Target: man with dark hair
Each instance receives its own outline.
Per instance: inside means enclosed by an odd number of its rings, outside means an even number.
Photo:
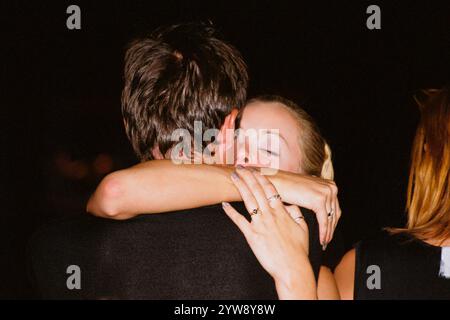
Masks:
[[[173,147],[172,134],[178,128],[187,129],[193,137],[195,121],[200,121],[204,129],[221,128],[226,116],[235,108],[241,108],[246,100],[246,92],[248,84],[248,76],[246,66],[239,52],[232,46],[216,38],[212,26],[197,24],[185,24],[158,29],[148,38],[133,42],[127,51],[125,59],[125,83],[122,95],[122,108],[126,131],[136,153],[141,161],[154,159],[169,158],[168,151]]]
[[[181,299],[277,299],[274,282],[261,266],[248,246],[244,237],[223,212],[222,207],[218,205],[166,214],[145,215],[125,221],[106,220],[88,216],[53,223],[37,232],[32,239],[30,248],[31,270],[38,294],[44,298],[60,298]],[[151,37],[134,42],[127,51],[125,67],[125,84],[122,97],[123,115],[127,134],[140,160],[170,158],[169,154],[176,142],[172,138],[173,130],[184,128],[194,135],[194,121],[201,121],[205,128],[220,128],[227,117],[235,117],[239,107],[245,103],[248,77],[245,65],[239,53],[231,46],[216,38],[210,26],[190,24],[173,26],[156,31]],[[242,205],[235,205],[242,212],[247,212]]]

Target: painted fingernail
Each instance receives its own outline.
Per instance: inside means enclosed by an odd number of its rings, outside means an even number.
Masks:
[[[231,179],[237,181],[239,180],[239,177],[236,172],[233,172],[231,175]]]
[[[237,165],[237,169],[241,170],[244,169],[245,169],[242,165],[238,164],[240,165]]]
[[[231,205],[227,202],[222,202],[222,207],[225,207],[223,208],[228,207]]]
[[[325,251],[327,247],[327,243],[325,242],[322,246],[322,250]]]

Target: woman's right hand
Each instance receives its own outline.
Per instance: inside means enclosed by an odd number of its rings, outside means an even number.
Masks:
[[[238,168],[236,173],[232,174],[232,179],[239,191],[252,220],[250,222],[227,203],[223,203],[223,208],[227,214],[243,233],[248,243],[258,260],[266,271],[273,277],[277,290],[280,299],[317,299],[316,283],[308,255],[309,241],[308,228],[299,209],[295,210],[291,207],[288,212],[280,199],[276,190],[266,177],[257,172],[242,168]]]

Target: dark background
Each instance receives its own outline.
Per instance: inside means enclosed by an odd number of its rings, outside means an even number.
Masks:
[[[128,166],[136,162],[123,130],[120,109],[124,47],[131,40],[161,25],[211,19],[223,37],[240,50],[248,64],[251,77],[249,96],[264,93],[278,94],[299,102],[318,122],[334,153],[334,163],[344,217],[340,226],[347,247],[385,226],[398,226],[404,223],[404,209],[410,147],[419,114],[412,98],[420,89],[439,86],[450,81],[450,2],[424,1],[417,2],[379,1],[297,1],[283,4],[261,0],[253,3],[225,2],[128,1],[116,2],[62,2],[53,5],[40,0],[36,5],[18,1],[0,4],[1,29],[1,117],[2,167],[0,230],[0,298],[26,298],[31,296],[26,273],[25,245],[32,231],[50,219],[84,213],[85,202],[97,183],[107,172]],[[374,3],[381,7],[382,29],[370,31],[366,27],[366,7]],[[66,29],[66,9],[71,3],[81,6],[82,30]]]

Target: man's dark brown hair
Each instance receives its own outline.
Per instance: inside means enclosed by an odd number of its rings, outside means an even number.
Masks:
[[[137,155],[141,161],[154,159],[153,148],[158,147],[163,156],[179,141],[171,141],[171,134],[178,128],[187,129],[194,137],[194,121],[202,121],[203,130],[214,128],[220,128],[227,114],[234,108],[241,108],[245,102],[248,79],[246,66],[240,54],[235,48],[216,37],[215,32],[210,24],[182,24],[158,29],[148,37],[132,42],[126,53],[125,60],[125,84],[122,94],[122,110],[127,134]]]

